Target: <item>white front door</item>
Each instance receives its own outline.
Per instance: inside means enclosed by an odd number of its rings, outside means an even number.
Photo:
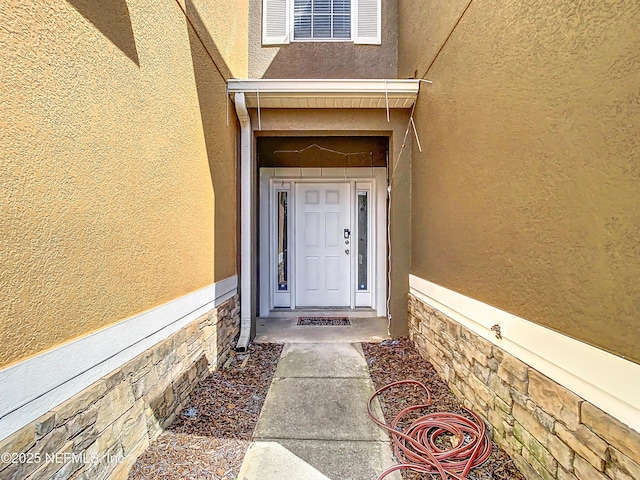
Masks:
[[[351,279],[351,199],[349,183],[298,183],[295,187],[296,210],[295,219],[295,270],[296,286],[295,290],[296,306],[348,307],[351,303],[350,293]]]

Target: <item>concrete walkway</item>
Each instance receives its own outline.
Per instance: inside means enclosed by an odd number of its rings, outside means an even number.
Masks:
[[[367,416],[366,403],[374,390],[360,343],[289,343],[285,345],[254,434],[254,441],[248,450],[237,480],[375,480],[379,474],[394,463],[386,432],[375,425]],[[388,479],[399,480],[401,475],[394,473]],[[375,406],[378,416],[383,417],[377,401]]]

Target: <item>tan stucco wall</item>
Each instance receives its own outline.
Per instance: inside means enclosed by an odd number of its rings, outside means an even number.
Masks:
[[[12,0],[0,10],[0,96],[0,192],[0,368],[235,274],[235,123],[225,127],[225,84],[195,36],[176,0],[121,0],[105,3],[76,0],[26,3]]]
[[[471,0],[431,0],[427,2],[416,0],[398,0],[398,78],[420,78],[434,59],[456,23]]]
[[[247,78],[248,66],[248,40],[249,0],[180,0],[181,2],[186,1],[186,12],[195,24],[200,23],[204,25],[214,45],[213,47],[229,70],[230,77],[237,78]]]
[[[277,46],[262,46],[262,0],[249,0],[249,78],[396,78],[398,37],[397,32],[397,0],[382,0],[382,45],[356,45],[352,42],[293,42],[287,45]]]
[[[391,255],[393,259],[391,266],[391,309],[392,316],[391,333],[394,337],[408,334],[407,310],[410,240],[410,172],[411,142],[408,141],[400,157],[400,152],[408,120],[408,110],[390,110],[390,124],[386,119],[386,111],[382,109],[262,109],[261,114],[262,131],[257,131],[258,124],[256,112],[254,108],[251,112],[253,133],[258,136],[281,136],[348,135],[361,136],[372,135],[389,137],[390,173],[393,196],[390,219],[391,243]]]
[[[425,77],[435,83],[422,88],[415,116],[425,152],[414,151],[412,163],[412,273],[639,363],[638,334],[640,327],[640,208],[640,181],[638,131],[640,121],[640,4],[634,1],[580,2],[565,0],[502,3],[474,0]],[[399,0],[400,75],[422,74],[449,33],[442,23],[449,22],[449,32],[468,2],[431,2],[427,9],[419,0]]]

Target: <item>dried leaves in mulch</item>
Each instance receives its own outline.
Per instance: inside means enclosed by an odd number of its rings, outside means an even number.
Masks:
[[[166,480],[201,479],[230,480],[236,477],[249,444],[282,350],[282,345],[272,344],[252,344],[247,353],[233,355],[225,365],[200,382],[191,395],[184,409],[169,428],[138,458],[129,475],[129,480],[155,479]]]
[[[432,397],[431,406],[416,415],[434,412],[449,412],[466,415],[461,404],[429,362],[422,358],[409,338],[401,338],[393,341],[389,340],[379,343],[366,343],[362,344],[374,385],[378,389],[390,383],[406,379],[416,380],[425,384],[430,390]],[[524,478],[507,454],[494,444],[491,456],[484,464],[473,469],[468,475],[469,480],[524,480]],[[386,422],[390,423],[401,410],[412,405],[424,403],[425,398],[423,393],[411,387],[399,387],[390,389],[381,395],[380,400]],[[432,480],[440,476],[406,471],[402,471],[402,477],[406,480]]]
[[[222,479],[227,480],[234,479],[237,474],[250,442],[246,440],[206,437],[178,433],[171,431],[166,431],[159,437],[135,463],[129,475],[129,480],[156,479],[171,480],[186,479],[201,480]]]

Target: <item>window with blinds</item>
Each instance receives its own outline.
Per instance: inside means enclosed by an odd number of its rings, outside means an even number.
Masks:
[[[351,0],[294,0],[294,40],[313,39],[340,39],[347,40],[351,39]]]
[[[381,0],[263,0],[263,22],[262,29],[263,45],[279,45],[286,44],[292,41],[352,41],[358,44],[381,44]]]

